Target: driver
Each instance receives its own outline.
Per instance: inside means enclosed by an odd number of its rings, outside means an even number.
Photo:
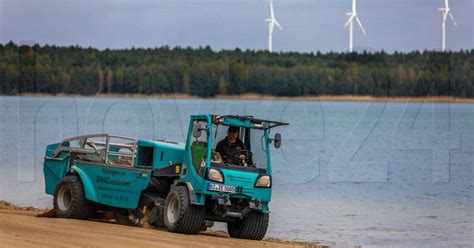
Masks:
[[[238,153],[239,151],[243,151],[247,150],[243,142],[238,138],[239,134],[239,127],[233,126],[229,126],[229,127],[227,131],[227,136],[217,144],[215,151],[219,153],[222,157],[225,162],[237,162],[239,165],[238,161],[235,161],[234,154]],[[243,161],[247,158],[244,154],[240,154],[239,159]]]

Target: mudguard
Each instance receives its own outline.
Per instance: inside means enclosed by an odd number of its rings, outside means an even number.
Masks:
[[[89,200],[96,202],[98,202],[98,198],[97,193],[90,178],[88,177],[86,173],[76,166],[74,165],[70,167],[72,171],[78,174],[82,182],[86,198]]]

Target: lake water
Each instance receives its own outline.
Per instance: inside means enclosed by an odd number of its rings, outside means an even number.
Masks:
[[[340,246],[422,246],[431,247],[462,246],[471,247],[474,241],[474,104],[420,103],[323,102],[252,100],[204,100],[56,97],[0,97],[0,198],[21,205],[32,205],[36,207],[52,207],[52,197],[44,193],[42,165],[45,146],[66,137],[94,133],[109,133],[144,139],[162,138],[184,143],[190,115],[199,113],[244,114],[262,118],[289,122],[290,126],[278,128],[283,137],[282,149],[273,151],[273,196],[268,237],[316,242]]]

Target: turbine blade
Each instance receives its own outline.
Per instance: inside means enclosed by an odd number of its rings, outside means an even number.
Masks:
[[[283,28],[275,18],[275,24],[281,31]]]
[[[268,0],[270,1],[270,8],[271,18],[274,19],[275,18],[274,15],[273,3],[272,0]]]
[[[350,17],[346,22],[344,26],[345,27],[347,27],[353,20],[355,16],[356,15],[351,15]]]
[[[346,20],[346,23],[344,25],[345,29],[350,23],[349,19],[347,22]]]
[[[355,18],[361,30],[365,36],[367,35],[365,30],[359,18],[356,16]]]
[[[352,3],[352,12],[355,13],[356,13],[356,0],[353,0]]]
[[[451,19],[453,22],[454,26],[458,27],[457,26],[457,24],[451,12],[449,12],[449,15]]]

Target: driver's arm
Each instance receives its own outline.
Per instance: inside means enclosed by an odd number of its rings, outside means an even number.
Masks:
[[[239,144],[242,148],[242,150],[246,151],[247,149],[244,143],[240,140],[239,141],[240,144]],[[241,154],[240,157],[242,160],[248,159],[245,154]]]
[[[247,148],[243,142],[241,141],[240,141],[242,146],[244,150],[247,150]]]
[[[223,143],[221,140],[216,146],[215,151],[219,153],[224,160],[225,158],[224,159],[225,154],[223,152],[224,148],[223,150]]]

